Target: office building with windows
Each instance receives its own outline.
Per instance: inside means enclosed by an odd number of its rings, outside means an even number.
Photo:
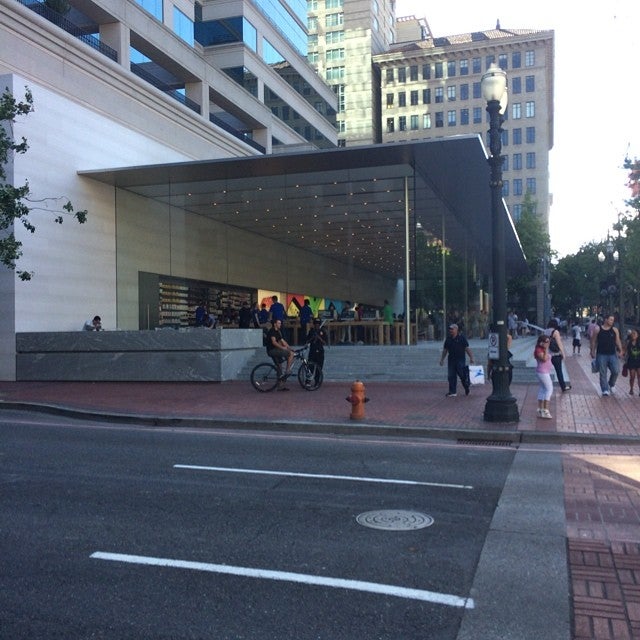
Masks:
[[[380,142],[379,78],[377,69],[372,63],[372,56],[387,51],[395,38],[395,4],[393,0],[307,0],[308,60],[333,89],[338,99],[337,125],[339,146],[372,144]]]
[[[382,110],[380,126],[384,143],[425,139],[464,134],[480,134],[487,143],[488,116],[481,90],[481,78],[493,62],[507,72],[509,102],[503,126],[502,143],[504,181],[503,196],[515,221],[519,219],[525,195],[529,193],[536,211],[547,224],[551,199],[549,188],[549,153],[553,145],[553,63],[554,31],[519,29],[501,29],[498,24],[496,29],[443,37],[432,37],[428,30],[414,28],[413,33],[427,33],[427,38],[394,44],[388,52],[374,56],[374,62],[380,71]],[[420,22],[413,17],[403,22]]]

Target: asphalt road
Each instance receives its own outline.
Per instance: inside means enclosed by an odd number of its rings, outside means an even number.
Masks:
[[[425,441],[310,436],[260,431],[165,429],[86,423],[63,418],[0,412],[0,558],[0,638],[56,638],[268,640],[437,639],[514,637],[500,616],[513,616],[495,596],[510,585],[524,558],[512,542],[523,537],[516,518],[494,532],[492,524],[506,515],[498,500],[507,496],[504,508],[521,510],[520,492],[530,496],[554,454],[530,453],[523,462],[524,474],[514,472],[515,449],[484,448]],[[507,549],[508,575],[492,573],[495,552],[502,563]],[[556,589],[535,583],[535,570],[527,579],[528,588]],[[550,571],[561,565],[554,553]],[[533,547],[549,546],[549,540],[542,540]],[[502,492],[511,473],[510,490]]]

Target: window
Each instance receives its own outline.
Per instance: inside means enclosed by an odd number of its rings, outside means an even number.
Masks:
[[[163,4],[162,0],[137,0],[137,3],[150,13],[157,19],[161,22],[163,19]]]
[[[477,73],[481,73],[481,58],[479,57],[476,57],[472,58],[472,71],[474,74]]]
[[[472,86],[472,91],[474,100],[482,97],[481,84],[481,82],[474,82]]]
[[[501,69],[506,70],[508,69],[508,59],[507,54],[499,54],[498,57],[498,65]]]
[[[418,66],[416,65],[411,65],[409,69],[410,71],[410,81],[418,81]]]
[[[535,101],[527,101],[525,104],[525,117],[527,118],[531,118],[535,117]]]
[[[463,125],[468,125],[469,123],[469,109],[461,109],[460,114],[460,124]]]
[[[526,155],[526,168],[529,169],[535,169],[536,167],[536,156],[535,152],[527,152]]]
[[[406,107],[406,92],[403,91],[398,93],[398,106],[401,107]]]
[[[308,16],[307,21],[307,29],[310,31],[316,31],[318,28],[318,18],[315,16]]]
[[[514,94],[519,94],[522,92],[521,79],[520,77],[512,77],[510,80],[511,89],[511,93]]]
[[[522,170],[522,154],[520,153],[516,153],[514,154],[513,155],[513,169],[517,171]]]
[[[318,7],[318,1],[316,0],[307,0],[307,11],[317,11]]]
[[[341,84],[336,85],[332,86],[334,92],[338,97],[338,112],[344,112],[346,108],[345,89],[345,85]]]
[[[526,143],[535,143],[535,127],[527,127],[526,130]]]
[[[387,133],[393,133],[395,129],[395,122],[394,118],[387,118],[386,123],[386,129]]]
[[[525,81],[525,88],[526,92],[534,92],[535,90],[535,76],[531,75],[532,76],[526,76]]]
[[[398,73],[398,82],[405,83],[406,81],[406,68],[404,67],[400,67],[397,69]]]
[[[482,108],[480,107],[474,107],[473,110],[473,122],[474,124],[478,124],[482,123]]]
[[[307,56],[307,59],[310,64],[317,64],[319,60],[319,54],[316,50],[315,52],[309,52]]]
[[[394,82],[394,68],[387,68],[386,71],[386,83],[390,83]]]
[[[447,87],[447,97],[448,101],[455,101],[456,99],[456,85],[452,85]]]
[[[308,36],[308,46],[311,47],[317,47],[318,43],[318,36],[317,34],[313,34]],[[255,49],[251,49],[254,50],[255,52]]]
[[[345,48],[340,48],[338,49],[330,49],[325,52],[327,62],[345,60]]]
[[[412,90],[410,93],[410,104],[413,106],[417,106],[419,103],[419,91],[417,90]]]
[[[490,54],[486,56],[485,61],[485,69],[490,69],[488,68],[492,65],[491,64],[495,63],[495,55]]]
[[[193,47],[194,41],[194,22],[181,11],[174,6],[173,13],[173,31],[183,40]]]
[[[338,80],[343,80],[345,73],[345,67],[344,66],[340,67],[327,67],[325,74],[327,81]]]
[[[443,87],[436,87],[435,92],[435,102],[438,103],[442,103],[444,100],[444,91]]]
[[[525,67],[530,67],[535,65],[535,51],[531,50],[525,52]]]
[[[410,116],[410,129],[413,130],[417,130],[419,127],[419,116],[416,114]]]
[[[326,32],[325,41],[327,45],[340,43],[344,41],[344,31],[341,30],[337,31],[332,31]]]
[[[325,0],[325,9],[332,9],[341,8],[343,5],[343,0]]]
[[[504,171],[508,171],[509,169],[509,157],[508,155],[504,155],[503,158],[503,169]]]
[[[521,68],[521,52],[517,51],[512,53],[512,68]]]
[[[386,96],[386,103],[387,109],[392,108],[393,108],[394,104],[394,93],[387,93]]]
[[[435,78],[443,78],[443,62],[436,62],[435,65]]]
[[[522,115],[521,110],[521,103],[513,103],[512,106],[512,119],[516,120],[517,119],[521,119]]]
[[[431,115],[430,113],[426,113],[424,114],[423,115],[423,129],[430,129],[431,127]]]
[[[502,196],[504,197],[508,197],[509,195],[509,183],[508,179],[503,181],[502,190]]]
[[[501,132],[501,141],[503,146],[507,146],[509,143],[509,131],[503,129]]]
[[[428,89],[423,89],[422,94],[422,98],[423,104],[430,104],[431,102],[431,89],[427,88]]]
[[[457,124],[456,115],[456,110],[449,110],[447,113],[447,118],[448,126],[454,126]]]
[[[522,144],[522,129],[520,128],[514,128],[512,131],[512,137],[513,143],[514,145],[518,145]]]
[[[522,204],[517,204],[513,205],[513,217],[516,222],[517,222],[521,219],[522,213]]]
[[[468,59],[463,59],[461,60],[460,61],[460,75],[467,75],[469,74],[469,70]]]
[[[326,14],[325,19],[325,26],[330,27],[341,26],[343,23],[343,13],[332,13],[330,14]]]
[[[436,112],[435,117],[435,124],[436,128],[442,128],[444,125],[444,114],[441,110],[440,112]]]
[[[463,100],[468,100],[469,98],[469,85],[465,83],[460,85],[460,99]]]
[[[521,196],[523,192],[522,191],[522,179],[514,179],[513,182],[513,192],[514,196]]]
[[[536,178],[527,178],[526,182],[527,186],[527,190],[531,195],[536,194]]]
[[[424,80],[432,79],[431,78],[431,65],[429,64],[424,64],[422,67],[422,76]]]
[[[406,116],[400,116],[399,119],[399,125],[398,127],[399,131],[406,131],[407,127]]]
[[[447,75],[449,78],[457,76],[456,75],[456,62],[454,61],[448,61],[447,64]]]

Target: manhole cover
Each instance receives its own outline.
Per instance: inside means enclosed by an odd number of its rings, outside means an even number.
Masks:
[[[419,512],[400,510],[381,510],[365,512],[356,517],[356,521],[360,524],[367,527],[383,530],[412,530],[424,528],[433,525],[434,519],[430,516]]]

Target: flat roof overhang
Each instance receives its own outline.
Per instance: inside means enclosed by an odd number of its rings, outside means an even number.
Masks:
[[[409,241],[409,256],[414,250],[416,234],[422,233],[444,242],[454,253],[467,256],[481,273],[492,274],[491,198],[486,150],[479,136],[471,135],[436,139],[412,143],[390,144],[233,159],[210,160],[86,171],[79,174],[219,222],[329,258],[393,278],[404,278],[406,274],[407,237]],[[504,217],[506,270],[509,275],[525,273],[526,261],[511,218],[502,200],[499,214]]]

